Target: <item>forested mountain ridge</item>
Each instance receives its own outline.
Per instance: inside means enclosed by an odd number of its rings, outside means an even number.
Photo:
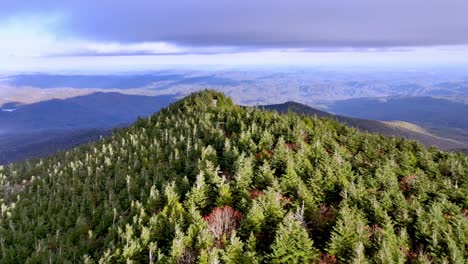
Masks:
[[[468,142],[455,138],[451,138],[446,135],[438,136],[412,123],[397,121],[383,121],[349,117],[347,116],[335,115],[319,110],[313,108],[306,105],[295,102],[288,102],[281,104],[258,106],[261,108],[269,110],[275,110],[281,113],[286,113],[290,111],[297,114],[302,114],[312,116],[331,118],[339,122],[358,129],[363,132],[376,133],[389,137],[401,137],[417,141],[429,147],[434,146],[444,150],[459,151],[468,151]]]
[[[129,128],[120,130],[98,142],[36,162],[26,162],[1,168],[0,263],[35,263],[39,262],[70,263],[78,262],[97,263],[133,262],[138,263],[349,263],[465,263],[468,257],[468,157],[461,154],[448,153],[432,148],[428,149],[416,142],[363,133],[329,119],[310,118],[291,114],[283,115],[254,108],[237,107],[222,94],[209,90],[188,96],[151,117],[139,120]]]

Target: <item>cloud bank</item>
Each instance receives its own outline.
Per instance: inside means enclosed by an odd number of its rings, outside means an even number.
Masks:
[[[466,16],[468,0],[380,0],[355,0],[351,1],[331,0],[294,0],[288,1],[266,0],[177,0],[136,0],[132,1],[96,0],[67,1],[55,0],[27,1],[1,0],[0,17],[4,18],[27,14],[61,14],[65,17],[60,29],[63,35],[107,42],[134,43],[147,42],[168,42],[183,46],[225,46],[302,47],[320,46],[333,47],[351,46],[356,47],[450,45],[468,45],[468,20]]]

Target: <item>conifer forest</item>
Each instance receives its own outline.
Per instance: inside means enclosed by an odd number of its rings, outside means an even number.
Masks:
[[[359,132],[332,119],[302,116],[234,105],[231,99],[216,91],[206,90],[188,96],[148,118],[141,118],[128,128],[118,129],[111,135],[89,144],[39,160],[33,160],[0,167],[0,263],[320,263],[468,263],[468,156],[425,147],[414,141]]]

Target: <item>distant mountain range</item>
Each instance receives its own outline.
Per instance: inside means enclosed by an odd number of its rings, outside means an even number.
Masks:
[[[254,81],[240,80],[233,78],[218,76],[213,74],[191,75],[185,72],[174,73],[160,72],[160,73],[129,75],[64,75],[42,74],[26,74],[13,76],[9,79],[9,83],[14,86],[21,87],[34,87],[46,89],[49,88],[62,88],[66,87],[81,88],[121,89],[142,88],[153,85],[151,84],[159,83],[158,89],[163,89],[180,85],[192,85],[194,84],[209,85],[234,86],[247,83],[251,83]]]
[[[225,93],[231,96],[235,102],[245,105],[268,104],[275,104],[287,101],[294,101],[317,107],[322,106],[328,106],[336,100],[401,96],[426,96],[459,98],[459,100],[468,100],[468,76],[465,71],[446,70],[441,69],[428,72],[424,70],[416,71],[344,69],[334,69],[322,70],[311,68],[286,68],[280,69],[268,68],[243,70],[235,69],[213,70],[169,70],[150,72],[132,72],[117,74],[58,74],[34,73],[13,75],[0,78],[0,102],[2,95],[2,86],[15,89],[9,90],[7,96],[16,98],[23,101],[37,102],[37,97],[44,97],[43,93],[50,94],[48,98],[62,98],[65,89],[65,94],[88,93],[99,91],[119,91],[129,94],[149,95],[170,94],[179,94],[184,95],[204,89],[208,87]],[[14,91],[26,89],[31,95]]]
[[[97,88],[108,89],[112,88],[123,89],[136,88],[143,87],[153,82],[162,81],[184,80],[184,76],[179,74],[160,73],[162,74],[127,75],[66,75],[44,74],[25,74],[12,76],[9,81],[9,83],[15,86],[26,86],[42,88],[61,88],[65,87],[82,88]]]

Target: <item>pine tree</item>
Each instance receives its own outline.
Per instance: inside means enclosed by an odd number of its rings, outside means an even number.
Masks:
[[[333,230],[331,238],[327,248],[328,254],[334,255],[341,261],[345,262],[351,259],[360,259],[364,262],[365,256],[363,256],[366,246],[368,246],[370,234],[364,214],[358,209],[349,207],[345,201],[344,205],[340,208],[337,222]]]
[[[291,214],[286,216],[276,232],[275,239],[271,247],[273,249],[268,260],[272,263],[309,263],[318,258],[318,251],[313,246],[313,242],[309,237],[306,229],[302,225],[302,223],[294,219],[293,215]]]

